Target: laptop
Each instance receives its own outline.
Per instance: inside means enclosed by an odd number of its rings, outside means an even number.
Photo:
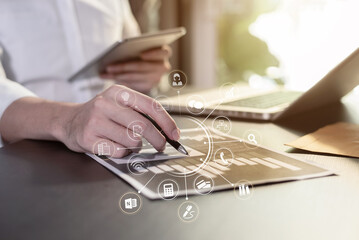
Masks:
[[[228,117],[273,121],[278,120],[323,106],[332,103],[337,102],[359,84],[359,49],[357,49],[346,58],[308,91],[304,92],[291,91],[279,88],[268,90],[250,88],[248,85],[240,84],[229,85],[225,87],[167,98],[160,101],[170,113],[176,113],[196,115],[217,116],[224,115]]]

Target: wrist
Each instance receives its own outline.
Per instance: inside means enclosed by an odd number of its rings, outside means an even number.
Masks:
[[[57,107],[54,112],[50,127],[50,133],[53,138],[58,141],[65,142],[68,137],[70,125],[80,104],[64,103],[59,103]]]

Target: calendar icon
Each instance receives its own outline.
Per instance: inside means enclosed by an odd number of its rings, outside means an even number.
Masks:
[[[169,184],[165,184],[163,185],[164,197],[173,197],[174,195],[174,187],[172,183],[167,183]]]

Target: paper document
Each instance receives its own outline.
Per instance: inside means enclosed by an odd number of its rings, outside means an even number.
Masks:
[[[200,194],[227,189],[233,189],[237,183],[241,183],[239,190],[239,195],[248,193],[248,186],[243,185],[241,181],[246,181],[253,185],[304,179],[330,175],[333,173],[311,163],[298,160],[285,154],[276,152],[269,149],[251,144],[241,139],[227,135],[210,128],[206,134],[200,127],[191,129],[182,129],[180,141],[189,152],[189,156],[185,156],[169,145],[163,153],[158,153],[144,140],[143,149],[138,153],[119,159],[111,158],[89,154],[94,159],[134,187],[140,193],[151,199],[171,198],[175,196],[187,196],[193,194]]]
[[[109,158],[113,161],[118,164],[125,164],[129,162],[130,161],[132,161],[140,159],[145,162],[152,161],[166,160],[183,158],[187,156],[179,152],[175,149],[169,144],[167,142],[165,151],[163,152],[158,152],[152,147],[147,143],[145,144],[149,148],[140,149],[142,150],[138,153],[132,153],[127,156],[123,158]],[[189,154],[189,157],[195,157],[205,155],[205,154],[191,148],[187,146],[184,146]]]
[[[355,157],[359,157],[359,125],[348,123],[340,122],[334,124],[328,125],[312,133],[306,135],[290,143],[285,145],[314,152],[327,153]]]

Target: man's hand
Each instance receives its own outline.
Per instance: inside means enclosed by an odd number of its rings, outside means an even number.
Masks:
[[[148,93],[152,88],[158,85],[163,74],[169,71],[171,68],[169,61],[169,57],[171,56],[171,48],[167,45],[160,48],[153,49],[142,53],[139,60],[120,63],[110,65],[106,67],[106,72],[100,75],[103,78],[110,79],[114,79],[117,83],[128,87],[133,89],[144,93]]]
[[[46,101],[41,99],[30,97],[22,98],[16,101],[7,108],[0,122],[0,131],[2,136],[5,141],[10,142],[26,139],[58,140],[74,151],[83,152],[98,153],[97,144],[105,142],[112,147],[110,155],[114,157],[122,157],[132,152],[137,152],[141,148],[142,142],[142,137],[146,138],[158,151],[163,151],[165,147],[166,141],[163,135],[153,126],[149,120],[142,116],[139,112],[143,112],[153,118],[170,138],[178,141],[180,132],[174,121],[162,107],[153,99],[123,86],[114,85],[88,102],[83,104],[70,104]],[[133,128],[131,127],[134,121],[139,128]],[[136,132],[138,129],[142,131]]]

